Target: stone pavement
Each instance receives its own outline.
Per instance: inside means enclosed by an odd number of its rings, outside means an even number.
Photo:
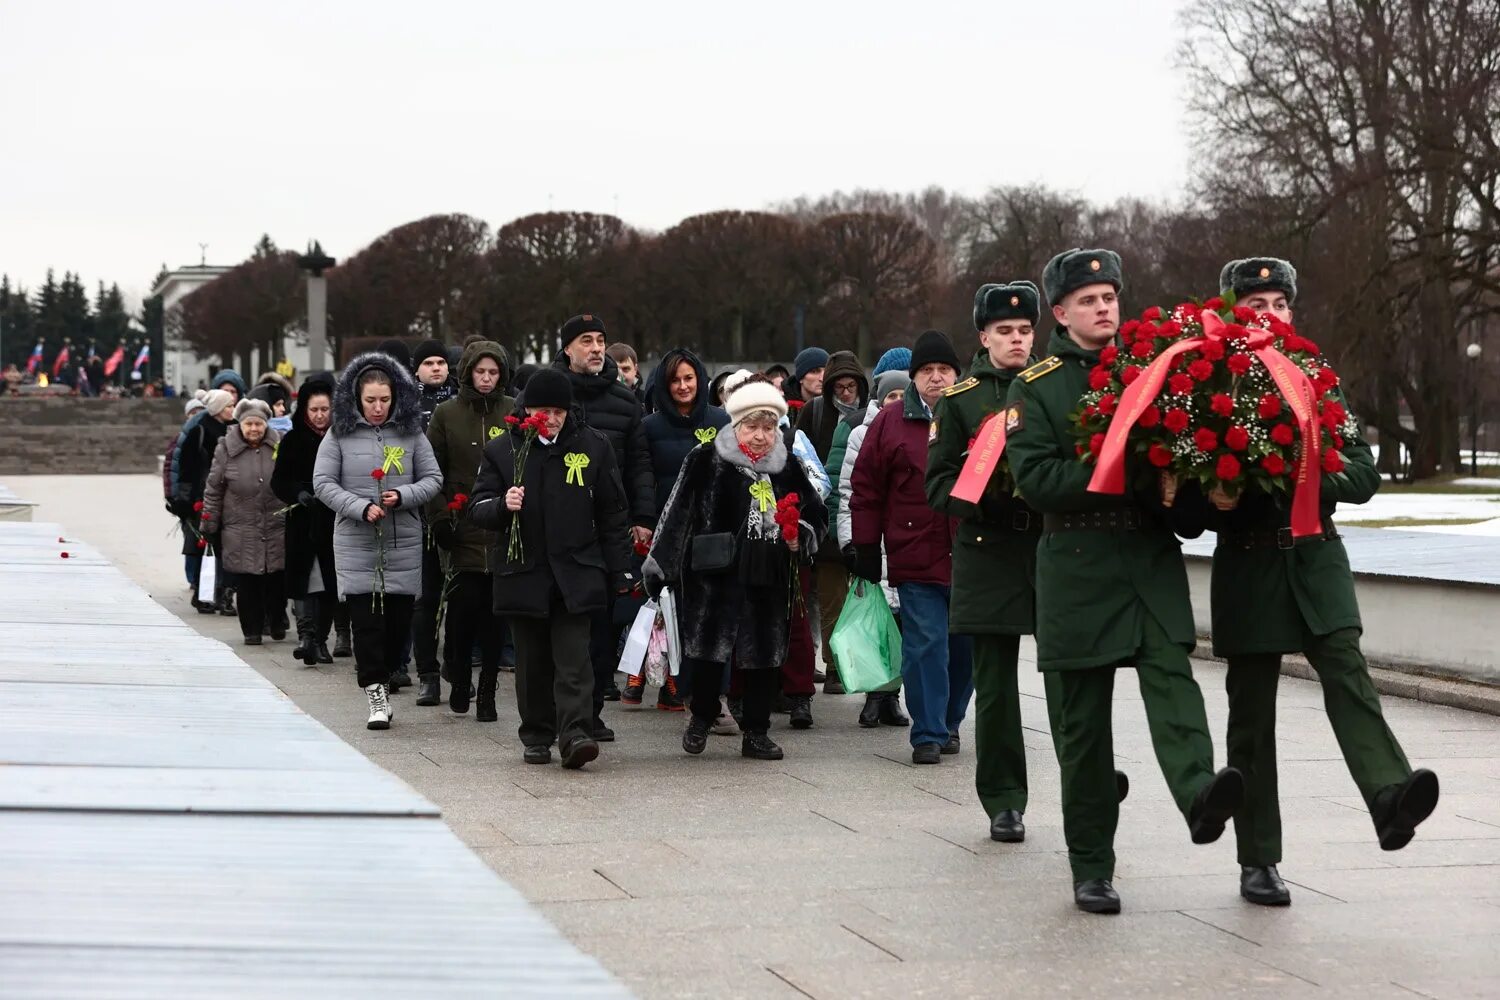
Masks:
[[[801,733],[775,727],[788,759],[766,764],[740,759],[737,739],[713,736],[707,754],[689,759],[678,747],[682,715],[606,708],[620,739],[581,774],[521,764],[512,699],[503,681],[499,723],[484,725],[442,709],[417,709],[404,691],[390,732],[369,733],[349,659],[311,670],[291,658],[292,642],[240,647],[236,620],[193,614],[155,476],[6,477],[3,481],[105,554],[190,625],[225,642],[334,732],[440,805],[452,829],[575,941],[644,997],[876,997],[1111,996],[1500,997],[1500,718],[1388,698],[1387,715],[1413,763],[1436,769],[1445,789],[1438,811],[1404,852],[1382,853],[1333,739],[1314,683],[1283,679],[1279,731],[1289,910],[1262,910],[1239,900],[1232,833],[1208,847],[1192,847],[1152,757],[1138,693],[1126,672],[1117,684],[1116,751],[1134,781],[1117,836],[1123,915],[1093,918],[1073,910],[1058,808],[1059,792],[1038,676],[1023,673],[1033,792],[1025,845],[995,845],[973,793],[971,749],[934,767],[912,767],[903,730],[857,728],[858,696],[815,698],[816,729]],[[1222,669],[1204,662],[1197,670],[1217,738],[1225,725]],[[505,941],[474,940],[474,948],[505,948]],[[422,962],[416,953],[389,955],[392,962]],[[393,911],[381,920],[421,919]]]

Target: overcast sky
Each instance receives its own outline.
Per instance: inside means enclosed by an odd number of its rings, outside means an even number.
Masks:
[[[283,247],[300,248],[313,236],[341,259],[395,225],[438,212],[469,212],[495,225],[546,208],[614,212],[633,225],[660,230],[694,213],[724,208],[753,209],[799,195],[862,188],[914,190],[933,184],[974,196],[994,185],[1039,182],[1104,201],[1128,194],[1167,198],[1181,190],[1186,173],[1185,86],[1173,60],[1180,0],[848,3],[767,1],[735,6],[706,2],[497,3],[492,0],[225,2],[0,0],[0,270],[34,287],[48,266],[118,283],[134,300],[146,291],[158,266],[197,263],[202,242],[210,263],[236,264],[265,231]]]

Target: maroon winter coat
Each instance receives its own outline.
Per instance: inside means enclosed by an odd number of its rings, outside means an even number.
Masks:
[[[954,521],[929,507],[924,489],[931,422],[914,384],[907,389],[903,403],[884,406],[869,428],[853,469],[851,503],[852,541],[856,546],[884,542],[888,582],[893,585],[908,583],[951,584]]]

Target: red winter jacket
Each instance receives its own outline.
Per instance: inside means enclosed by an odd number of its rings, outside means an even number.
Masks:
[[[870,426],[853,469],[851,502],[852,542],[856,545],[872,545],[884,541],[889,584],[915,583],[951,585],[954,521],[929,507],[924,490],[931,422],[915,386],[910,386],[902,403],[885,406]]]

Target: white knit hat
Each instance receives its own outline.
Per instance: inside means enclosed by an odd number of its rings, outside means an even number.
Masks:
[[[204,404],[201,399],[194,397],[188,399],[185,405],[184,412],[184,416],[190,416],[197,411],[204,409]]]
[[[781,391],[768,381],[749,381],[755,373],[742,369],[728,376],[723,382],[722,391],[724,398],[724,405],[734,425],[738,425],[755,412],[770,411],[777,420],[786,415],[788,409],[786,401]]]
[[[234,394],[222,389],[213,389],[205,393],[203,397],[204,408],[210,416],[217,416],[225,407],[233,404],[235,400]]]

